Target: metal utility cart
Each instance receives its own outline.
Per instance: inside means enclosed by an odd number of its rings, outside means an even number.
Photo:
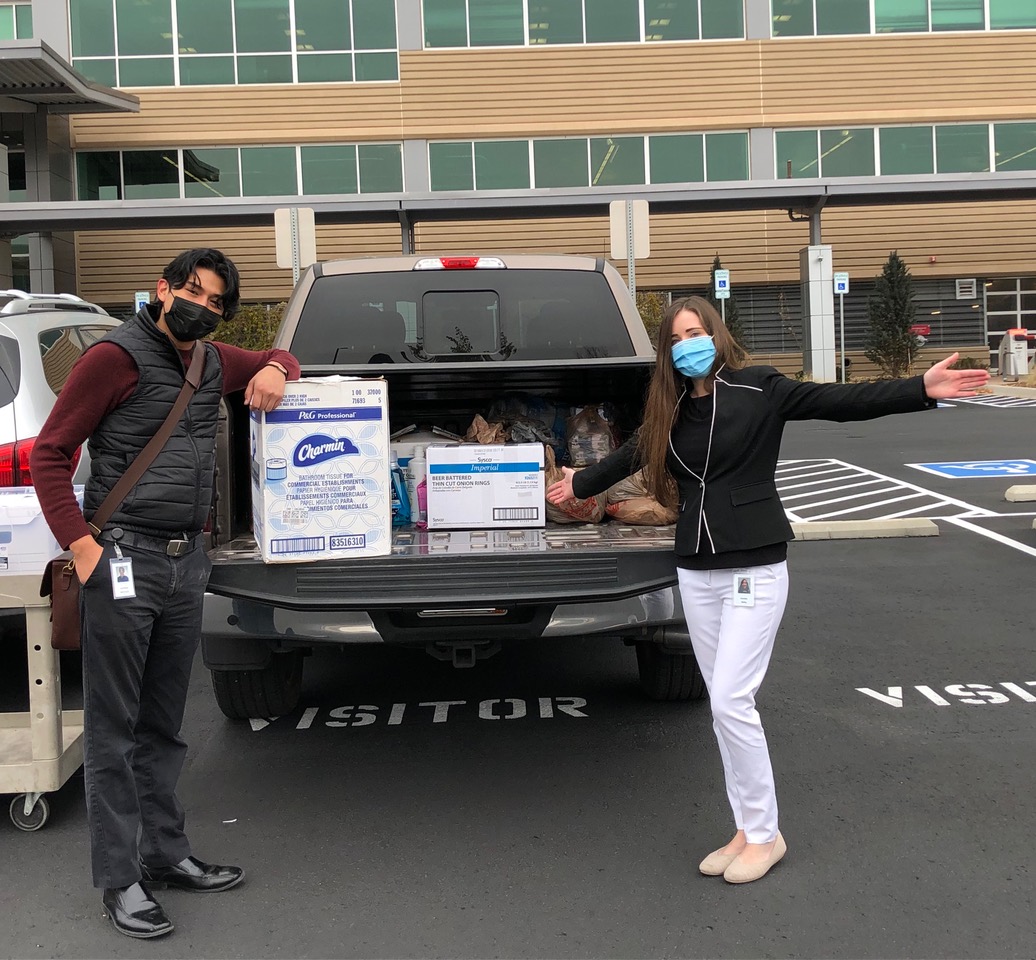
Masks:
[[[40,575],[9,574],[0,576],[0,608],[25,608],[28,661],[29,709],[27,713],[0,713],[0,794],[17,793],[10,805],[10,819],[20,830],[33,831],[43,826],[49,817],[49,805],[43,794],[60,788],[83,762],[83,711],[62,711],[59,654],[50,644],[50,600],[39,597]]]

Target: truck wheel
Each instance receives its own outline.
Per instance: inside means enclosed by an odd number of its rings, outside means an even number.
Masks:
[[[236,670],[211,670],[214,694],[219,708],[230,719],[266,718],[282,716],[291,712],[297,705],[300,697],[303,668],[303,654],[299,651],[272,655],[269,666],[262,669]]]
[[[704,699],[707,695],[705,682],[693,653],[672,653],[667,651],[658,643],[650,641],[638,641],[636,645],[640,684],[642,689],[652,700],[687,701]]]

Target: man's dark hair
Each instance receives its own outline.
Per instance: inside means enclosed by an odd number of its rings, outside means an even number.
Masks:
[[[234,263],[220,251],[213,248],[195,248],[183,252],[167,265],[163,271],[162,276],[174,290],[183,288],[192,277],[196,275],[198,268],[205,268],[211,270],[224,281],[225,290],[222,296],[223,319],[231,319],[236,313],[240,304],[239,273]]]

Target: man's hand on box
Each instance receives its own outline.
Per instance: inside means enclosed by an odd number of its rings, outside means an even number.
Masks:
[[[245,390],[244,397],[246,405],[252,409],[268,412],[273,410],[280,404],[285,390],[286,380],[286,374],[279,365],[267,364],[251,380]]]

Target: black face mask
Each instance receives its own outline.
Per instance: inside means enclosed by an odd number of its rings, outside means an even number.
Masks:
[[[165,314],[167,326],[174,339],[181,342],[195,341],[211,334],[222,319],[221,315],[210,310],[202,305],[174,296],[172,304]]]

